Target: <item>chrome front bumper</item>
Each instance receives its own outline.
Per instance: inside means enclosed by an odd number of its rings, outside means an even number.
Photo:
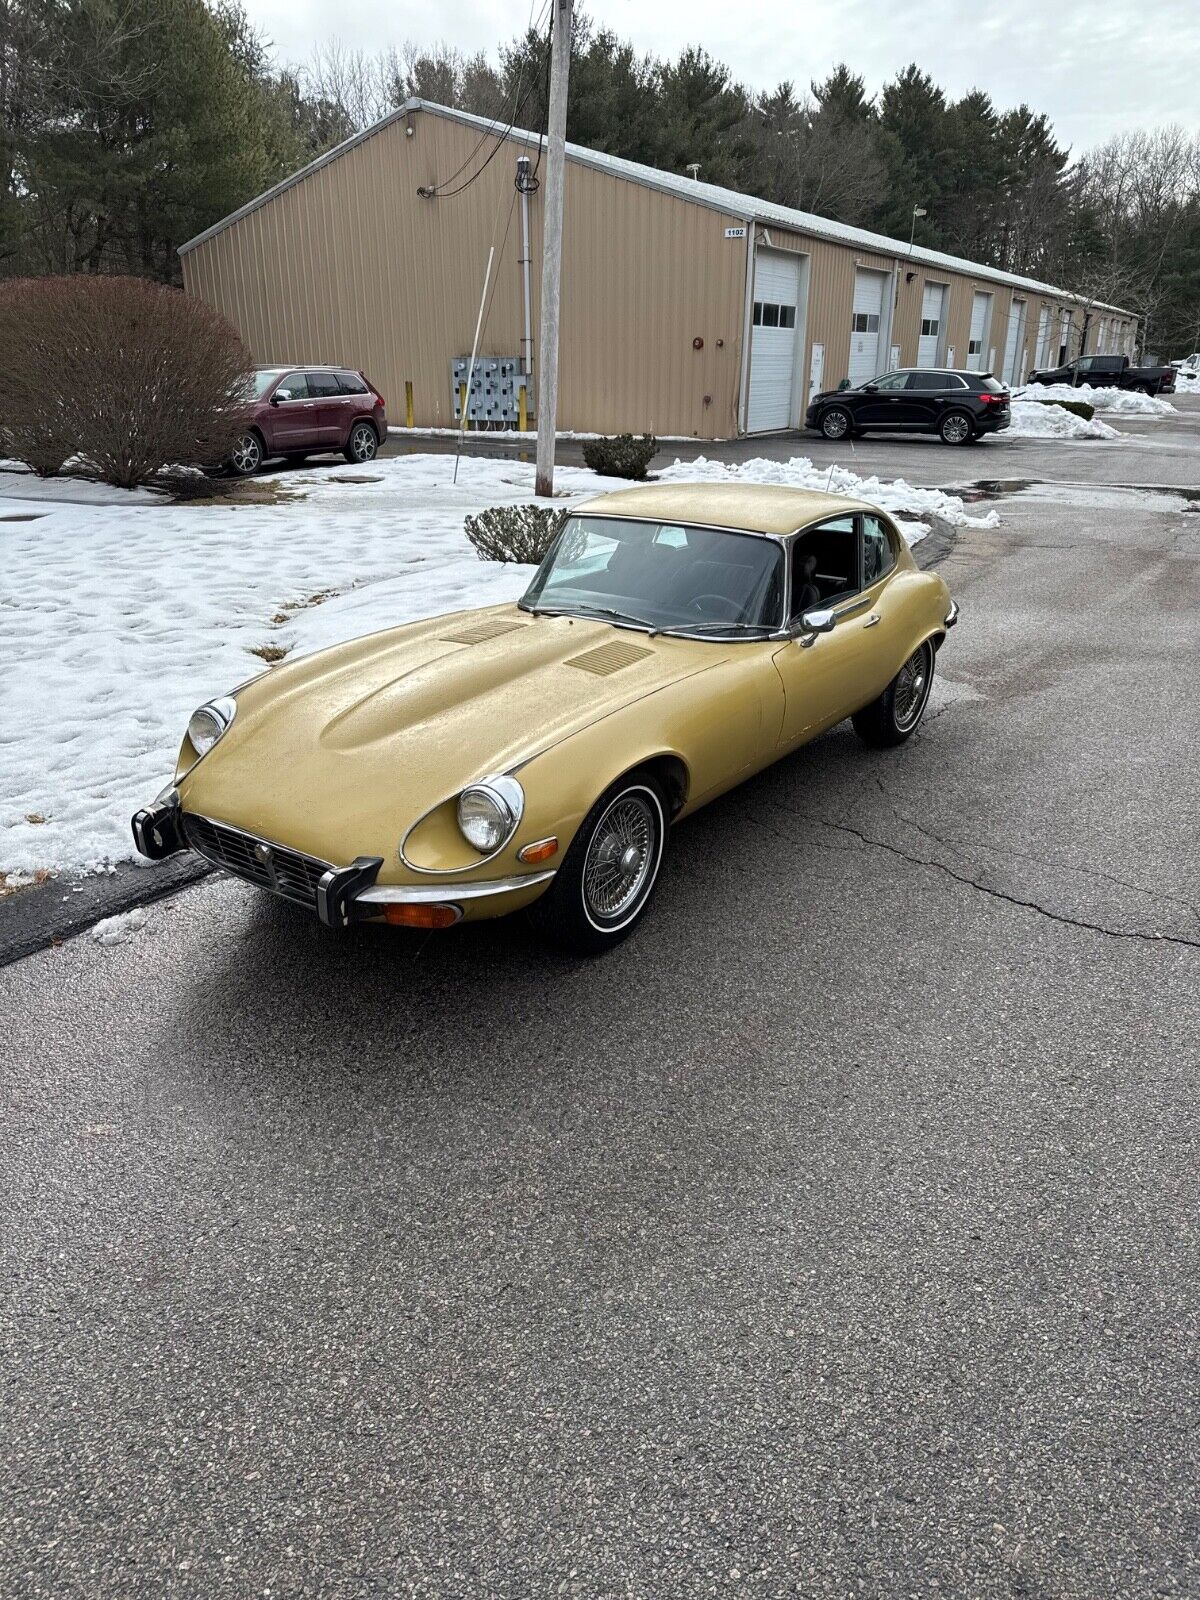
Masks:
[[[548,883],[555,875],[554,869],[499,879],[467,880],[442,879],[424,885],[379,885],[376,881],[385,858],[363,856],[340,868],[224,823],[182,811],[176,790],[166,789],[153,805],[138,811],[131,821],[135,843],[140,853],[155,861],[189,848],[217,868],[314,912],[327,927],[343,928],[354,922],[385,917],[389,905],[434,905],[451,909],[460,920],[468,903],[512,895]]]

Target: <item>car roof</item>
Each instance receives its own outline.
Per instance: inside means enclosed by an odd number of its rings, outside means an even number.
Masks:
[[[584,514],[669,521],[727,528],[774,536],[786,535],[822,519],[861,510],[877,512],[878,508],[865,501],[817,491],[774,485],[694,482],[639,486],[605,493],[575,508]]]
[[[300,361],[302,362],[282,363],[276,362],[257,365],[254,370],[260,372],[268,372],[272,371],[287,372],[300,370],[309,371],[353,372],[357,375],[358,370],[343,364],[326,364]]]

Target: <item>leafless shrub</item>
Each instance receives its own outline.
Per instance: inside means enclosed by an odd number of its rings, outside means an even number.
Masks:
[[[0,446],[41,473],[56,471],[69,456],[106,481],[125,488],[143,484],[164,466],[202,466],[224,459],[237,436],[239,400],[250,359],[232,326],[211,307],[178,291],[134,278],[77,276],[17,281],[0,286]]]
[[[465,533],[481,559],[526,564],[539,564],[568,514],[566,510],[528,505],[493,507],[465,519]]]

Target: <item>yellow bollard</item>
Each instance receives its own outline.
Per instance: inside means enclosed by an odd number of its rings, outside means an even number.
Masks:
[[[406,419],[406,426],[411,430],[414,426],[414,411],[413,384],[411,380],[406,380],[405,385]]]
[[[460,403],[460,427],[465,430],[467,423],[467,386],[465,382],[460,385],[459,393]]]
[[[523,433],[527,430],[528,419],[527,414],[527,390],[523,384],[519,390],[519,431]]]

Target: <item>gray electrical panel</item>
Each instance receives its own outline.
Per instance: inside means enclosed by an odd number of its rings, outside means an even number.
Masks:
[[[478,426],[489,424],[499,427],[517,427],[519,420],[519,393],[525,390],[527,418],[533,416],[532,376],[521,372],[519,359],[507,356],[480,356],[475,360],[467,398],[467,419]],[[470,356],[460,356],[451,361],[453,414],[456,422],[461,422],[461,392],[471,369]]]

